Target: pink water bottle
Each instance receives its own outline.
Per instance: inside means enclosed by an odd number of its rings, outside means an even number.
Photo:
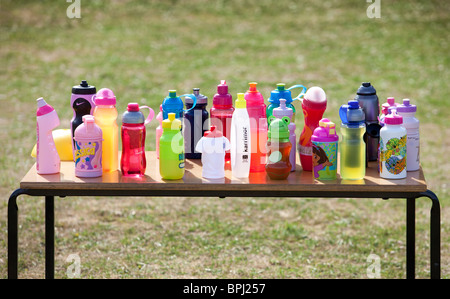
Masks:
[[[83,116],[82,119],[83,123],[77,127],[74,133],[75,149],[74,155],[75,165],[75,175],[78,177],[98,177],[102,175],[102,146],[103,136],[102,131],[99,126],[95,124],[94,116],[88,114]]]
[[[55,145],[52,133],[52,130],[61,124],[59,118],[53,107],[47,104],[43,98],[39,98],[37,101],[38,110],[37,108],[37,145],[36,162],[37,174],[54,174],[60,172],[60,158]]]
[[[129,103],[126,111],[122,117],[121,138],[122,136],[122,153],[120,166],[123,176],[142,176],[145,174],[146,164],[145,149],[146,125],[151,122],[154,116],[154,112],[149,106],[140,106],[136,103]],[[146,120],[140,109],[144,108],[149,109],[149,114]]]
[[[156,129],[156,153],[158,160],[159,158],[159,145],[161,136],[163,132],[162,124],[163,118],[162,107],[162,103],[160,106],[160,112],[157,114],[156,119],[159,123],[158,127]]]
[[[211,126],[216,126],[217,130],[222,132],[225,137],[230,141],[231,135],[230,135],[232,115],[234,111],[234,107],[232,105],[232,95],[228,91],[228,86],[225,80],[221,80],[221,84],[217,85],[217,94],[214,95],[213,100],[213,105],[210,111],[210,122]],[[225,160],[228,161],[230,160],[230,152],[226,151]]]

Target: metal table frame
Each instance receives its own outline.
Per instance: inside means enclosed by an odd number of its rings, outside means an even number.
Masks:
[[[72,189],[23,189],[19,188],[10,195],[8,203],[8,279],[18,278],[18,212],[17,199],[19,195],[40,196],[45,196],[45,278],[54,278],[54,197],[79,196],[118,196],[171,197],[181,196],[186,197],[302,197],[312,198],[380,198],[384,199],[395,198],[406,198],[406,278],[415,279],[415,202],[417,198],[428,197],[432,203],[430,214],[430,278],[439,279],[441,274],[440,249],[440,204],[437,196],[430,190],[421,193],[413,192],[360,192],[350,191],[332,192],[324,190],[320,191],[298,193],[290,190],[269,192],[265,191],[243,190],[216,191],[195,189],[182,191],[178,190],[169,191],[147,190],[94,190]]]

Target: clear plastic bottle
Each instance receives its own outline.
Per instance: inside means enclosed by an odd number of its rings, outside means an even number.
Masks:
[[[232,175],[237,178],[246,178],[249,176],[250,168],[252,164],[251,162],[253,158],[252,154],[252,138],[255,137],[251,133],[251,128],[249,115],[246,108],[246,102],[243,93],[238,93],[235,103],[235,110],[232,117],[230,137],[231,138],[230,142],[231,148],[230,152],[231,158],[231,165]],[[264,121],[266,120],[264,116]]]
[[[359,180],[365,178],[366,162],[366,147],[363,138],[366,129],[365,124],[365,116],[363,111],[360,107],[358,101],[354,100],[348,102],[348,105],[342,105],[339,111],[340,117],[342,122],[341,127],[341,140],[339,144],[340,154],[340,173],[341,179],[348,180]]]

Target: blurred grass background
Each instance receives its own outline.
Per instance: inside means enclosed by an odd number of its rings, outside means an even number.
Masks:
[[[398,101],[407,97],[418,106],[417,116],[421,122],[421,161],[429,187],[442,201],[442,277],[449,278],[449,201],[448,178],[450,166],[444,155],[450,148],[448,116],[450,111],[449,73],[450,59],[450,8],[445,1],[381,1],[381,18],[369,18],[366,13],[370,3],[364,0],[288,1],[281,0],[207,1],[200,0],[178,1],[81,1],[81,18],[68,19],[65,11],[72,3],[64,1],[22,1],[2,0],[0,4],[0,154],[0,191],[4,194],[0,212],[0,277],[7,277],[7,233],[6,216],[8,196],[35,161],[29,154],[35,142],[35,100],[42,96],[56,109],[61,120],[60,128],[69,128],[72,112],[69,106],[71,87],[84,79],[98,88],[111,88],[117,97],[119,114],[123,113],[129,101],[149,105],[156,111],[170,88],[186,94],[196,87],[211,100],[220,79],[226,79],[233,95],[248,90],[248,82],[255,81],[266,99],[280,81],[290,85],[321,86],[327,94],[329,104],[324,116],[339,124],[337,108],[354,97],[362,81],[372,81],[382,104],[391,95]],[[211,278],[271,278],[314,277],[365,278],[369,253],[381,256],[381,278],[405,278],[405,202],[401,200],[346,199],[208,198],[118,198],[56,198],[56,277],[66,278],[67,255],[75,253],[81,255],[81,278],[138,277],[161,278],[188,277]],[[43,199],[22,196],[19,200],[19,273],[22,278],[43,278],[44,227]],[[429,277],[429,200],[419,199],[417,203],[417,277]],[[154,150],[156,120],[148,128],[146,150]],[[297,135],[301,133],[303,117],[297,118]],[[148,161],[148,167],[156,167],[155,161]]]

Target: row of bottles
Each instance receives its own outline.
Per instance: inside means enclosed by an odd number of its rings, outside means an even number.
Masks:
[[[157,153],[163,178],[175,179],[184,176],[184,159],[202,159],[205,177],[214,178],[218,174],[212,174],[213,169],[222,176],[223,167],[215,165],[211,168],[209,164],[222,163],[221,159],[211,154],[224,155],[224,162],[230,160],[233,176],[239,178],[248,177],[249,173],[266,171],[271,178],[282,179],[295,170],[296,146],[303,170],[312,171],[315,179],[332,179],[336,177],[337,165],[338,139],[334,123],[323,117],[327,104],[327,97],[322,88],[297,85],[287,88],[281,83],[270,93],[269,106],[265,105],[263,96],[257,89],[257,82],[251,82],[246,93],[238,93],[234,107],[227,83],[223,79],[218,86],[210,113],[206,109],[209,99],[200,93],[200,89],[194,88],[192,94],[177,95],[175,90],[169,90],[169,95],[163,100],[156,118],[160,123],[156,131]],[[368,161],[378,160],[380,176],[386,178],[401,178],[406,176],[406,171],[419,170],[419,122],[414,116],[417,107],[406,98],[402,104],[396,104],[394,98],[389,97],[379,113],[378,100],[375,89],[369,82],[364,82],[358,90],[355,99],[340,107],[339,114],[341,119],[340,162],[340,174],[343,179],[357,180],[365,177],[365,169]],[[83,80],[80,85],[72,87],[71,104],[73,115],[71,122],[72,146],[77,177],[99,176],[103,173],[118,170],[118,147],[119,129],[117,121],[116,97],[110,89],[103,88],[96,92],[96,88]],[[120,160],[120,168],[123,175],[143,175],[146,167],[145,154],[146,125],[155,117],[151,107],[130,103],[122,117],[121,135],[122,141],[122,156]],[[59,172],[59,162],[51,132],[60,122],[53,108],[40,97],[38,101],[37,120],[38,139],[37,146],[37,169],[40,174]],[[304,126],[297,145],[295,131],[295,109],[292,103],[295,99],[301,102],[304,119]],[[295,88],[303,88],[299,95],[293,99],[291,92]],[[140,109],[149,109],[148,118],[144,117]],[[53,156],[45,160],[50,163],[42,163],[42,156]],[[167,165],[176,165],[173,174]]]

